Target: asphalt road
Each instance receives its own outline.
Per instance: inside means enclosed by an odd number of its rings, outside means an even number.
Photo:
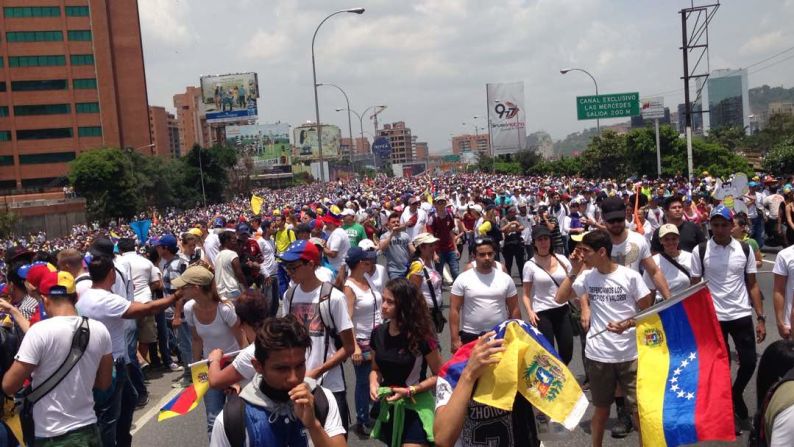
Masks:
[[[176,378],[179,373],[164,373],[153,376],[149,385],[150,401],[146,407],[136,411],[133,430],[133,445],[139,447],[178,445],[202,446],[208,444],[205,413],[203,403],[188,415],[157,422],[158,409],[174,396],[177,391],[171,388],[172,379]],[[765,254],[765,261],[758,278],[764,298],[764,306],[767,323],[768,337],[758,348],[759,358],[765,347],[778,338],[772,302],[772,284],[773,280],[771,272],[775,254]],[[592,405],[577,428],[571,432],[561,432],[545,433],[541,435],[545,446],[556,447],[590,446],[589,424],[593,409]],[[621,440],[610,438],[608,432],[605,436],[605,444],[611,446],[634,446],[639,444],[638,435],[634,432],[626,438]],[[743,395],[752,415],[756,411],[755,375]],[[583,375],[583,368],[579,354],[581,348],[577,338],[574,359],[569,367],[578,376]],[[747,445],[747,431],[735,442],[715,442],[699,444],[710,446],[732,446]],[[349,438],[349,446],[379,445],[377,441],[360,438],[352,433]],[[444,355],[449,358],[449,341],[448,327],[440,338]],[[355,379],[351,364],[347,362],[345,366],[346,383],[353,384]],[[348,401],[353,413],[353,387],[348,385]],[[614,409],[607,427],[608,429],[615,421]],[[734,377],[737,367],[736,362],[732,362],[731,367]],[[445,287],[444,302],[448,303],[448,292]],[[518,278],[514,275],[518,284]]]

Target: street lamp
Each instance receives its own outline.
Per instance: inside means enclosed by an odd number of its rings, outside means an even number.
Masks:
[[[595,92],[597,97],[599,95],[598,90],[598,85],[596,79],[592,75],[592,74],[585,70],[580,68],[564,68],[560,69],[560,73],[564,75],[571,71],[579,71],[584,73],[588,75],[593,81],[595,86]],[[597,131],[600,136],[600,119],[597,118]]]
[[[320,166],[320,180],[324,182],[325,180],[325,173],[323,163],[322,144],[320,118],[317,86],[316,67],[314,46],[317,34],[321,26],[329,19],[337,14],[348,13],[363,14],[365,10],[364,8],[351,8],[349,9],[339,10],[329,15],[320,22],[313,35],[311,48],[313,77],[314,100],[315,104],[317,137],[318,141],[318,151]]]
[[[350,141],[351,147],[348,155],[349,155],[348,159],[352,166],[352,153],[353,143],[351,118],[349,109],[350,109],[349,99],[347,94],[342,88],[337,85],[329,83],[321,83],[316,86],[328,86],[333,87],[339,90],[343,95],[346,101],[348,113],[348,124]]]
[[[363,144],[364,139],[363,122],[363,118],[359,113],[354,110],[350,109],[348,103],[348,108],[336,108],[335,110],[336,112],[347,111],[348,113],[348,120],[350,126],[350,114],[351,112],[356,115],[359,120],[360,124],[360,138]],[[351,145],[352,143],[352,135],[351,137]],[[352,157],[352,149],[351,151],[351,159]]]

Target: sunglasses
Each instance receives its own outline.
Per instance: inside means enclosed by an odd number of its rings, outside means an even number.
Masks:
[[[294,272],[301,267],[308,264],[306,261],[299,261],[299,262],[288,264],[290,265],[285,265],[285,269],[290,273]]]

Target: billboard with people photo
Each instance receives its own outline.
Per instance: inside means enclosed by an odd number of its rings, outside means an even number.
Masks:
[[[278,165],[285,165],[290,163],[291,149],[289,135],[290,125],[283,123],[276,123],[272,124],[245,125],[235,126],[226,126],[226,141],[228,145],[237,149],[240,153],[251,156],[256,162],[271,166]]]
[[[257,74],[250,72],[234,74],[202,76],[200,80],[202,95],[202,109],[205,114],[208,123],[216,123],[231,122],[257,119],[257,100],[259,93]]]
[[[305,124],[294,129],[294,143],[296,147],[296,152],[295,156],[300,160],[319,160],[319,148],[316,127],[314,124]],[[338,158],[339,154],[341,138],[341,132],[339,127],[325,124],[321,125],[322,133],[322,146],[323,150],[322,154],[324,159],[333,159]]]

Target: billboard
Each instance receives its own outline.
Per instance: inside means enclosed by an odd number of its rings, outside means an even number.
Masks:
[[[661,119],[665,118],[664,97],[652,97],[650,98],[644,98],[640,100],[640,104],[641,114],[643,119]]]
[[[241,153],[250,155],[254,161],[255,165],[261,164],[265,167],[290,164],[291,149],[289,135],[290,125],[282,123],[275,124],[243,125],[226,126],[225,131],[227,144],[235,148]]]
[[[236,122],[257,119],[257,100],[259,93],[257,74],[251,72],[234,74],[201,76],[200,80],[202,99],[202,109],[208,123]]]
[[[295,128],[293,133],[296,150],[294,154],[295,159],[304,161],[309,160],[319,160],[319,149],[316,128],[315,124],[306,124]],[[341,134],[340,128],[334,125],[321,125],[322,133],[323,159],[334,159],[339,157],[340,150]]]
[[[524,82],[514,82],[512,83],[501,83],[487,84],[486,89],[489,129],[490,133],[492,150],[494,155],[499,155],[516,153],[526,147],[526,122],[524,104]]]

